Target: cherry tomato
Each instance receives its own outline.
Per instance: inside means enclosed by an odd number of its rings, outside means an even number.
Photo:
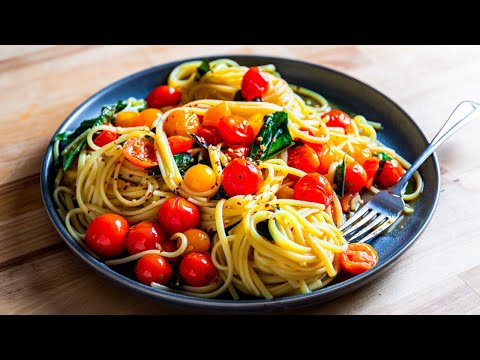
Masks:
[[[158,212],[158,221],[163,229],[169,234],[173,234],[177,232],[184,232],[187,230],[198,227],[200,223],[200,212],[197,206],[182,197],[171,197],[163,203]]]
[[[212,107],[207,110],[203,119],[202,125],[206,127],[211,127],[215,128],[218,127],[218,124],[221,118],[226,116],[230,116],[231,112],[226,102],[222,102]]]
[[[379,168],[379,164],[380,160],[378,157],[373,157],[366,160],[363,165],[364,168],[367,176],[367,178],[365,186],[366,188],[370,188],[374,184],[377,172]]]
[[[147,250],[156,249],[156,244],[160,243],[165,241],[165,237],[164,233],[159,224],[153,221],[143,221],[131,227],[127,235],[127,239],[126,246],[128,251],[131,255]]]
[[[326,125],[329,127],[340,127],[344,128],[346,133],[348,133],[352,132],[351,118],[345,113],[342,111],[335,109],[334,109],[322,115],[322,119],[326,120]]]
[[[95,145],[101,147],[115,140],[116,140],[117,136],[115,132],[112,132],[107,130],[103,130],[102,132],[95,137],[93,141]]]
[[[156,166],[157,164],[154,146],[151,142],[144,138],[133,138],[126,141],[123,147],[125,158],[133,164],[140,167],[145,168]]]
[[[302,140],[302,142],[306,145],[310,146],[313,150],[314,149],[318,156],[320,157],[320,156],[322,152],[323,145],[321,144],[320,144],[309,142]],[[308,129],[306,130],[310,136],[317,136],[310,130]]]
[[[214,280],[217,274],[217,270],[214,265],[209,254],[205,253],[192,252],[184,256],[181,261],[179,268],[179,273],[181,277],[187,285],[199,287],[208,285]]]
[[[169,114],[167,118],[164,123],[163,128],[165,132],[168,137],[178,135],[189,137],[188,133],[192,133],[196,135],[199,127],[200,127],[200,123],[199,119],[197,115],[193,113],[188,113],[183,110],[176,110]]]
[[[356,194],[347,193],[342,197],[340,201],[342,209],[342,212],[347,213],[351,210],[351,201],[355,195]]]
[[[229,197],[232,197],[236,195],[243,195],[254,194],[260,189],[263,184],[263,179],[261,171],[253,164],[243,159],[236,159],[227,164],[223,171],[223,175],[222,186]]]
[[[145,99],[149,108],[161,108],[167,106],[172,106],[177,104],[180,102],[182,94],[179,91],[172,87],[167,85],[161,85],[156,88],[149,93]]]
[[[119,215],[113,214],[103,214],[94,219],[89,225],[86,231],[85,238],[86,246],[96,254],[100,256],[109,258],[119,256],[125,251],[127,234],[129,230],[129,225],[126,219]]]
[[[149,127],[151,130],[154,122],[162,115],[162,111],[159,110],[155,108],[149,108],[140,112],[140,114],[136,121],[138,127],[139,126],[144,125]]]
[[[355,162],[347,165],[345,176],[345,189],[347,193],[355,194],[359,192],[365,185],[367,180],[367,175],[365,169],[359,163]]]
[[[197,131],[197,135],[203,138],[208,145],[216,145],[221,142],[223,142],[223,138],[222,138],[218,129],[217,128],[201,126],[202,127],[199,127]]]
[[[176,136],[171,136],[167,139],[171,150],[173,155],[188,151],[192,146],[194,142],[194,140],[189,137],[178,135],[174,135]]]
[[[187,247],[183,254],[184,255],[194,252],[200,253],[204,253],[209,251],[210,247],[210,238],[207,233],[199,229],[189,229],[184,234],[187,238]],[[181,239],[177,239],[177,247],[179,247],[181,243]]]
[[[140,283],[150,286],[151,282],[155,282],[163,285],[167,284],[172,274],[172,269],[170,264],[161,255],[155,254],[148,254],[140,258],[135,267],[135,273]]]
[[[311,173],[316,172],[320,164],[318,156],[314,149],[307,145],[301,145],[288,149],[288,157],[287,162],[288,166],[296,168],[301,170],[307,173]]]
[[[327,174],[330,167],[333,162],[338,161],[341,159],[340,155],[335,151],[334,150],[333,145],[331,145],[327,143],[322,148],[322,149],[321,153],[319,157],[320,161],[320,165],[317,171],[318,173],[323,174]]]
[[[248,121],[251,126],[253,131],[254,137],[255,138],[257,137],[261,129],[264,124],[264,120],[263,122],[264,117],[263,114],[259,113],[256,113],[248,118]]]
[[[186,172],[184,177],[184,181],[188,188],[193,191],[200,192],[208,191],[214,187],[216,183],[216,176],[213,170],[209,166],[202,164],[198,164],[189,168]]]
[[[218,125],[219,130],[221,135],[225,142],[228,146],[243,145],[248,145],[252,144],[255,137],[254,134],[253,129],[249,122],[245,119],[239,116],[235,115],[229,115],[221,118]]]
[[[299,179],[297,183],[295,184],[293,198],[297,200],[302,200],[306,201],[315,202],[322,204],[326,207],[330,204],[333,199],[333,189],[330,183],[323,175],[314,172],[306,175]]]
[[[370,149],[367,147],[363,145],[357,144],[353,144],[352,146],[354,150],[355,151],[351,152],[347,153],[354,158],[357,162],[363,166],[365,162],[367,160],[372,158],[372,154]]]
[[[241,93],[243,97],[248,101],[261,97],[267,93],[269,88],[269,79],[267,74],[262,70],[258,67],[251,67],[245,74],[242,80],[241,89]]]
[[[383,188],[387,188],[391,187],[396,184],[403,175],[405,171],[397,160],[393,159],[385,162],[383,169],[377,176],[376,182],[379,186]]]
[[[140,116],[140,113],[136,112],[123,111],[116,114],[115,123],[116,126],[123,127],[132,127],[139,126],[137,122]]]
[[[238,158],[240,159],[244,159],[249,155],[251,151],[251,147],[247,145],[236,145],[238,146],[233,146],[228,148],[225,154],[226,155],[228,160],[231,161]]]
[[[346,271],[352,274],[356,275],[364,272],[372,268],[377,264],[378,260],[378,254],[374,248],[370,245],[365,243],[350,243],[347,250],[341,255],[341,267]]]

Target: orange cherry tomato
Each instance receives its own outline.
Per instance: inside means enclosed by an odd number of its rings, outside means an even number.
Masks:
[[[357,162],[363,166],[365,162],[366,161],[371,158],[372,158],[372,154],[371,150],[367,147],[359,144],[353,144],[352,146],[354,150],[353,153],[349,151],[348,155],[352,156]]]
[[[149,108],[142,111],[141,111],[139,116],[136,121],[138,127],[143,125],[148,126],[152,130],[153,124],[162,114],[162,111],[159,110],[155,108]]]
[[[223,138],[222,138],[218,129],[218,128],[202,126],[200,127],[199,127],[197,132],[197,136],[203,137],[203,138],[208,145],[216,145],[221,142],[223,142]]]
[[[288,149],[288,157],[287,162],[288,166],[296,168],[308,173],[316,172],[320,165],[320,161],[317,154],[314,149],[307,145],[301,145]]]
[[[243,195],[254,194],[260,189],[263,184],[263,179],[261,171],[253,164],[243,159],[237,158],[227,164],[223,171],[223,176],[222,185],[229,198],[238,195]]]
[[[144,138],[133,138],[126,141],[123,147],[125,158],[133,164],[140,167],[145,168],[156,166],[157,164],[154,146],[151,142]]]
[[[177,135],[176,136],[172,136],[167,139],[171,150],[173,155],[188,151],[192,146],[194,142],[194,140],[189,137]]]
[[[163,229],[169,234],[173,234],[177,232],[184,232],[193,228],[197,228],[200,224],[200,212],[197,206],[189,201],[182,197],[176,196],[177,197],[172,197],[165,201],[159,209],[158,214],[158,221]]]
[[[359,192],[365,185],[367,180],[367,174],[364,168],[360,164],[355,162],[347,165],[345,176],[345,191],[348,193],[355,194]]]
[[[366,160],[363,165],[364,168],[367,176],[366,181],[365,188],[370,188],[374,184],[377,172],[379,168],[379,164],[380,160],[378,157],[373,157]]]
[[[119,215],[115,214],[103,214],[94,219],[89,225],[86,231],[85,238],[85,242],[88,248],[92,250],[96,254],[100,256],[109,258],[119,256],[125,251],[127,234],[129,230],[129,225],[126,219]]]
[[[115,132],[112,132],[107,130],[103,130],[102,132],[95,137],[93,141],[95,145],[101,147],[115,140],[116,140],[117,136]]]
[[[153,221],[143,221],[131,227],[127,235],[127,239],[126,246],[128,251],[131,255],[142,252],[146,250],[156,249],[156,245],[166,240],[164,233],[159,224]]]
[[[231,115],[231,112],[226,102],[222,102],[208,109],[203,119],[202,125],[206,127],[210,127],[217,128],[219,122],[222,117],[229,116]]]
[[[140,258],[136,265],[135,269],[135,273],[140,283],[150,286],[151,282],[155,282],[163,285],[167,284],[172,274],[172,270],[171,266],[161,255],[155,254],[148,254]]]
[[[253,129],[249,122],[245,119],[239,116],[235,115],[229,115],[221,118],[218,125],[219,130],[221,135],[225,142],[228,146],[243,145],[252,145],[254,138],[254,134]]]
[[[319,157],[320,161],[320,165],[318,168],[317,172],[321,174],[327,174],[330,167],[333,162],[341,160],[340,155],[335,152],[332,145],[331,145],[327,143],[322,148],[322,149],[321,153]]]
[[[267,93],[269,88],[269,80],[268,76],[261,68],[257,67],[251,67],[245,74],[242,80],[241,89],[241,93],[243,97],[248,101],[261,97]]]
[[[181,261],[179,268],[179,273],[181,277],[187,285],[198,287],[210,284],[215,278],[217,274],[217,270],[214,265],[209,254],[205,253],[192,252],[184,256]]]
[[[298,180],[294,187],[294,191],[293,198],[296,200],[302,200],[306,201],[315,202],[322,204],[326,207],[330,204],[333,199],[333,189],[330,183],[323,175],[314,172],[308,174],[304,176]]]
[[[198,116],[193,113],[188,113],[183,110],[176,110],[169,114],[167,118],[164,123],[163,128],[167,136],[168,137],[176,135],[187,136],[188,138],[188,132],[196,135],[200,126],[200,122]]]
[[[376,182],[379,186],[383,188],[387,188],[391,187],[396,184],[403,175],[405,171],[397,160],[393,159],[385,162],[383,168],[377,176]]]
[[[177,104],[180,102],[182,94],[179,91],[172,87],[167,85],[161,85],[156,88],[149,93],[145,99],[149,108],[161,108],[167,106],[172,106]]]
[[[254,137],[255,138],[257,137],[264,123],[263,118],[265,117],[260,113],[256,113],[248,118],[248,121],[251,126],[253,131]]]
[[[374,267],[378,262],[378,254],[376,250],[370,245],[365,243],[350,243],[347,250],[341,254],[341,268],[350,273],[355,275],[360,274]]]
[[[115,126],[124,127],[132,127],[139,126],[137,122],[140,116],[140,113],[136,112],[123,111],[116,114],[115,122]]]
[[[187,247],[183,254],[184,255],[194,252],[200,253],[204,253],[209,251],[210,247],[210,238],[207,233],[202,230],[198,229],[191,229],[184,232],[184,234],[187,238]],[[177,239],[177,247],[180,247],[181,239]]]

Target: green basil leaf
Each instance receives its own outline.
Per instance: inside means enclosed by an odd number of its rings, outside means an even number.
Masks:
[[[345,184],[346,164],[346,152],[345,154],[342,163],[340,163],[337,167],[335,171],[334,178],[334,183],[336,187],[337,192],[341,198],[345,195]]]
[[[186,172],[190,167],[194,165],[194,161],[192,161],[192,157],[190,153],[186,152],[185,152],[173,155],[174,158],[180,173],[183,178]]]
[[[273,238],[269,231],[268,225],[268,221],[270,220],[264,220],[260,222],[259,221],[256,225],[256,228],[257,232],[265,238],[270,241],[273,241]]]
[[[209,63],[205,58],[197,68],[197,73],[195,77],[197,81],[198,80],[205,74],[211,70],[209,64]]]
[[[393,160],[393,158],[388,155],[388,154],[384,152],[381,152],[373,154],[374,157],[376,157],[380,158],[381,161],[386,161]]]

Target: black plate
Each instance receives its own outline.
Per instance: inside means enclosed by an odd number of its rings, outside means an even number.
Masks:
[[[437,204],[440,182],[438,161],[435,155],[425,162],[420,169],[425,185],[421,200],[414,204],[415,212],[392,231],[373,240],[372,244],[378,252],[380,260],[376,267],[365,273],[305,295],[296,295],[278,298],[273,300],[238,300],[202,299],[153,289],[118,273],[92,257],[81,248],[69,234],[55,209],[53,198],[53,187],[55,176],[53,167],[52,144],[47,149],[42,167],[41,182],[42,195],[46,209],[55,226],[69,247],[84,261],[102,274],[117,283],[155,299],[170,304],[210,310],[236,312],[240,311],[253,312],[273,311],[298,308],[320,303],[350,292],[369,282],[386,270],[418,237],[427,225]],[[409,161],[413,161],[428,145],[428,141],[418,125],[397,105],[387,97],[366,84],[339,72],[320,66],[304,62],[274,57],[224,55],[213,56],[209,59],[230,58],[245,66],[250,66],[274,63],[282,77],[290,83],[306,87],[316,91],[333,101],[347,106],[368,119],[382,123],[385,128],[378,133],[379,140],[395,150]],[[78,107],[61,125],[55,134],[67,130],[74,130],[82,120],[97,117],[103,104],[110,104],[128,97],[144,98],[154,87],[166,83],[169,73],[182,62],[200,59],[187,59],[154,67],[134,74],[112,84],[95,94]]]

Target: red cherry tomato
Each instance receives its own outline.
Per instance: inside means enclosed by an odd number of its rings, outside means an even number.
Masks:
[[[326,125],[329,127],[340,127],[344,128],[346,133],[348,133],[352,131],[351,119],[347,114],[342,111],[335,109],[334,109],[322,115],[322,119],[323,119],[327,120]]]
[[[171,136],[167,139],[171,150],[173,155],[188,151],[192,146],[194,142],[194,140],[188,137],[183,136],[179,135],[174,135],[176,136]]]
[[[153,282],[155,282],[163,285],[167,284],[172,274],[172,269],[170,264],[166,261],[164,257],[156,254],[148,254],[140,258],[135,267],[135,273],[138,279],[142,284],[149,285]]]
[[[159,86],[149,93],[145,99],[149,108],[159,108],[167,106],[172,106],[177,104],[180,102],[182,94],[173,87],[166,85]]]
[[[374,183],[375,182],[376,174],[379,168],[379,164],[380,160],[378,157],[373,157],[368,159],[364,162],[363,166],[366,172],[367,178],[365,186],[366,188],[370,188]]]
[[[301,145],[288,149],[288,157],[287,162],[288,166],[296,168],[308,173],[316,172],[320,165],[320,161],[316,151],[307,145]]]
[[[126,244],[128,252],[132,255],[146,250],[156,249],[156,244],[161,242],[165,240],[165,235],[159,224],[153,221],[143,221],[131,227],[127,235],[127,240]]]
[[[377,264],[378,260],[378,253],[371,245],[363,243],[352,243],[348,245],[348,249],[341,255],[341,268],[350,273],[356,275],[364,272],[372,268]]]
[[[237,146],[233,146],[228,148],[226,152],[226,155],[230,162],[231,161],[238,158],[240,159],[244,159],[250,154],[251,148],[250,146],[246,145],[241,145]]]
[[[317,154],[320,157],[322,150],[323,146],[324,145],[320,144],[309,142],[302,140],[302,142],[306,145],[310,146]],[[308,129],[306,130],[310,136],[317,136],[310,130]]]
[[[315,202],[322,204],[326,207],[330,204],[333,199],[333,189],[331,185],[328,180],[324,176],[314,172],[315,173],[310,173],[300,178],[294,187],[294,191],[293,198],[297,200],[302,200],[306,201]]]
[[[367,175],[365,169],[359,163],[355,162],[347,165],[345,176],[345,189],[347,193],[355,194],[359,192],[365,185],[367,180]]]
[[[95,145],[101,147],[115,140],[116,140],[117,136],[115,132],[112,132],[107,130],[103,130],[100,134],[97,135],[93,141]]]
[[[251,67],[245,74],[242,80],[241,89],[241,93],[243,97],[248,101],[261,97],[267,93],[269,86],[268,75],[264,72],[258,67]]]
[[[158,220],[161,226],[167,233],[172,234],[179,232],[184,232],[189,229],[196,228],[200,225],[200,212],[197,206],[182,197],[171,197],[163,203],[158,212]]]
[[[179,273],[181,277],[187,285],[198,287],[210,284],[215,278],[217,274],[217,270],[214,265],[209,254],[205,253],[192,252],[184,256],[180,262]]]
[[[203,126],[198,129],[197,134],[199,136],[204,138],[205,142],[209,145],[216,145],[221,142],[223,141],[223,139],[218,129],[216,128]]]
[[[103,214],[94,219],[89,225],[86,231],[85,238],[86,246],[96,254],[100,256],[109,258],[118,256],[122,254],[126,247],[126,239],[129,229],[129,225],[126,219],[119,215],[113,214]]]
[[[254,194],[259,190],[263,183],[263,179],[261,171],[253,164],[243,159],[235,159],[226,166],[223,171],[223,175],[222,186],[229,197],[232,197],[236,195],[243,195]]]
[[[156,166],[157,164],[154,146],[151,142],[144,138],[133,138],[126,141],[123,147],[125,158],[133,164],[140,167],[145,168]]]
[[[391,187],[396,184],[403,175],[405,171],[397,160],[393,159],[385,162],[384,166],[382,171],[377,175],[376,182],[379,186],[383,188],[387,188]]]
[[[239,116],[235,115],[230,115],[221,118],[218,124],[218,128],[223,139],[228,146],[243,145],[248,145],[252,144],[255,136],[253,129],[249,122],[245,119]]]

